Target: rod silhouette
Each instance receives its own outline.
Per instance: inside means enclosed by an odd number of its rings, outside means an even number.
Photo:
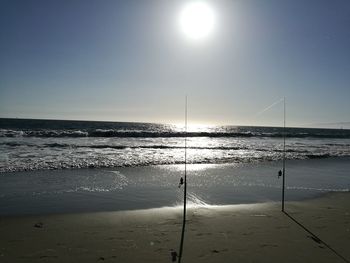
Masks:
[[[286,104],[285,97],[283,98],[284,106],[284,118],[283,135],[283,163],[282,180],[282,212],[286,211],[285,210],[285,171],[286,153]]]
[[[185,103],[185,148],[185,161],[184,180],[183,179],[184,187],[184,196],[183,215],[183,220],[181,237],[179,253],[178,259],[178,263],[182,263],[181,262],[183,251],[183,247],[185,231],[186,223],[186,215],[187,195],[187,96],[186,94]]]

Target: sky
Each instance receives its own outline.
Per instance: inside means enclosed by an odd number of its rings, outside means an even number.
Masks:
[[[179,17],[183,9],[192,1],[178,0],[102,0],[0,0],[0,117],[150,122],[171,123],[183,123],[185,96],[188,95],[188,119],[191,124],[220,124],[281,126],[283,122],[283,104],[280,99],[286,97],[287,126],[350,128],[350,0],[225,0],[205,1],[210,7],[215,16],[215,25],[210,35],[202,41],[194,41],[185,36],[179,26]]]

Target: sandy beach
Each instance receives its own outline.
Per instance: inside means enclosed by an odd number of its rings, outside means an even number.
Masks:
[[[188,211],[188,216],[184,247],[183,262],[349,262],[350,256],[348,248],[350,244],[350,197],[348,193],[328,194],[321,198],[298,202],[291,202],[286,205],[287,214],[280,212],[280,203],[271,203],[213,207],[191,207]],[[0,262],[6,262],[171,262],[170,253],[172,249],[178,251],[180,238],[182,212],[181,208],[161,208],[145,210],[37,216],[9,217],[2,217],[0,223]]]

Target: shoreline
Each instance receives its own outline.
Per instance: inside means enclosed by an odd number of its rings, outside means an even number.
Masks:
[[[176,166],[180,166],[185,165],[183,161],[179,162],[172,163],[148,164],[128,164],[120,166],[108,167],[109,166],[103,167],[86,167],[78,168],[74,167],[64,168],[44,169],[22,170],[4,171],[0,171],[0,176],[8,176],[13,174],[32,173],[57,172],[63,172],[67,171],[69,172],[80,171],[84,171],[113,170],[120,169],[158,167]],[[265,164],[281,163],[284,159],[275,159],[258,160],[251,159],[253,160],[235,161],[209,162],[208,161],[202,162],[187,163],[187,165],[191,165],[198,166],[202,165],[215,166],[228,166],[226,167],[234,166],[267,165]],[[324,161],[322,160],[335,161],[350,160],[350,155],[346,155],[342,156],[320,156],[313,158],[306,158],[286,159],[287,163],[314,161]]]
[[[350,244],[350,193],[328,193],[322,197],[306,201],[286,202],[287,215],[280,211],[280,203],[272,203],[201,207],[193,207],[188,210],[183,259],[184,262],[252,262],[343,262],[350,259],[350,254],[347,248]],[[0,262],[36,262],[40,260],[44,262],[102,262],[171,262],[170,254],[171,250],[178,250],[181,232],[182,208],[158,208],[144,210],[88,213],[7,217],[0,217],[0,231],[2,235],[0,242]],[[314,236],[307,232],[300,225],[316,235]]]
[[[183,202],[183,188],[178,188],[179,180],[183,175],[183,165],[167,165],[163,166],[133,167],[110,169],[92,169],[25,172],[0,176],[0,216],[81,213],[88,213],[108,211],[122,211],[146,209],[164,207],[173,207]],[[281,167],[281,162],[267,162],[257,164],[197,165],[188,165],[189,180],[188,185],[189,192],[188,199],[189,203],[215,205],[246,204],[263,203],[281,200],[281,181],[277,176],[277,172]],[[328,192],[347,192],[350,186],[348,176],[350,169],[350,158],[341,159],[301,160],[287,162],[286,189],[286,201],[308,200],[320,196]]]
[[[181,205],[171,206],[155,207],[136,209],[114,210],[99,211],[73,212],[46,213],[36,214],[18,214],[0,215],[0,220],[4,219],[29,218],[44,217],[67,216],[102,214],[106,214],[110,213],[117,214],[126,214],[135,215],[149,213],[165,213],[162,211],[167,211],[173,213],[182,213],[184,207],[180,204]],[[259,202],[255,202],[236,204],[228,204],[218,205],[204,204],[206,205],[198,204],[191,204],[187,203],[187,210],[204,209],[211,209],[215,210],[216,209],[223,210],[227,209],[232,210],[243,209],[249,209],[249,207],[266,206],[277,206],[281,204],[281,201],[263,201]],[[307,197],[303,199],[291,201],[287,201],[284,203],[291,205],[295,203],[309,202],[316,201],[320,199],[327,198],[333,195],[344,194],[348,194],[350,199],[350,190],[345,191],[338,191],[320,192],[318,195]]]

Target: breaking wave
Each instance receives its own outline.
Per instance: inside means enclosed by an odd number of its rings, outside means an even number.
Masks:
[[[277,127],[256,127],[218,126],[194,128],[187,133],[183,132],[183,127],[159,124],[68,121],[6,119],[0,119],[0,172],[54,169],[91,168],[171,164],[184,163],[184,137],[187,136],[188,162],[193,164],[206,163],[237,163],[281,160],[283,156],[283,143],[284,129]],[[285,135],[288,139],[285,153],[287,159],[311,159],[350,156],[350,130],[294,128],[286,128]]]
[[[114,137],[125,138],[169,138],[198,137],[209,137],[213,138],[224,137],[229,137],[233,138],[237,137],[246,138],[255,137],[282,138],[284,134],[283,132],[248,132],[187,132],[189,133],[173,131],[132,131],[110,130],[104,130],[100,129],[92,130],[39,130],[18,130],[0,129],[0,137],[28,137],[51,138],[60,138],[69,137],[73,138],[88,137],[105,137],[110,138]],[[315,132],[299,133],[294,131],[292,132],[287,132],[285,135],[287,138],[337,138],[341,139],[350,138],[350,132],[328,132],[321,133]]]

